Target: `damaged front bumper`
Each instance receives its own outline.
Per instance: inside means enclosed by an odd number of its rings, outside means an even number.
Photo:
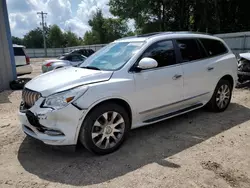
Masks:
[[[71,104],[59,110],[55,110],[50,108],[42,108],[41,105],[44,99],[40,98],[30,109],[24,109],[22,105],[20,106],[19,117],[22,126],[22,130],[30,136],[42,141],[46,144],[53,145],[75,145],[77,142],[78,133],[81,126],[85,111],[78,108]]]

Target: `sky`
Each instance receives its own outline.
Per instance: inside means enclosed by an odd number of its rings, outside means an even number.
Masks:
[[[112,17],[112,15],[109,11],[108,0],[7,0],[7,5],[9,16],[11,30],[12,36],[22,37],[30,30],[40,26],[41,18],[36,13],[42,11],[48,13],[46,19],[47,25],[57,24],[64,31],[70,30],[75,33],[82,38],[86,31],[90,29],[88,25],[88,20],[91,19],[93,14],[98,8],[102,10],[105,17]]]

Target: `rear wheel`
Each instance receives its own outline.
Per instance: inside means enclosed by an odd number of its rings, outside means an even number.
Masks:
[[[232,95],[232,86],[228,80],[220,80],[216,87],[216,88],[213,95],[211,99],[207,105],[208,108],[212,111],[217,112],[221,112],[225,111],[230,103]]]
[[[107,154],[112,152],[118,149],[121,145],[125,139],[128,131],[130,127],[130,120],[128,115],[124,108],[116,104],[112,103],[106,103],[95,108],[89,113],[84,121],[80,131],[79,138],[80,142],[89,150],[97,154]]]

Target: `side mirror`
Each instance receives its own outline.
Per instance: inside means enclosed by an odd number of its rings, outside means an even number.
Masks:
[[[146,58],[142,58],[138,64],[137,68],[142,69],[142,70],[154,68],[158,66],[158,65],[157,61],[151,58],[145,57]]]

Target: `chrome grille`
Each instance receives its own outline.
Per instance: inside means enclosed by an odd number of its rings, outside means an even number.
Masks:
[[[26,105],[30,107],[32,107],[35,103],[40,97],[41,96],[40,93],[26,89],[24,89],[22,93],[22,98],[25,104]]]

